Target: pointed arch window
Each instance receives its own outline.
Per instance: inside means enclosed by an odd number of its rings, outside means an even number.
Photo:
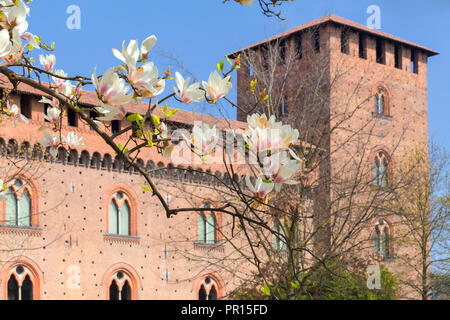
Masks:
[[[198,243],[211,244],[216,244],[217,242],[216,229],[217,231],[217,221],[216,217],[213,212],[200,212],[198,215],[198,224],[197,228],[198,232],[198,240],[197,238]],[[205,204],[205,208],[209,208],[209,206]]]
[[[388,163],[389,165],[388,159],[385,153],[383,152],[378,152],[375,156],[372,166],[373,174],[373,185],[376,186],[385,187],[387,186],[388,178]]]
[[[203,213],[199,213],[198,216],[198,242],[201,243],[206,243],[206,221],[205,216]]]
[[[383,219],[379,219],[375,224],[374,237],[374,254],[384,259],[391,255],[391,237],[389,224]]]
[[[388,96],[387,91],[383,87],[379,87],[376,91],[374,99],[375,105],[374,115],[389,115],[388,100]]]
[[[32,225],[32,221],[31,217],[32,213],[31,199],[31,195],[29,187],[24,184],[21,180],[17,179],[8,189],[6,196],[6,220],[5,218],[6,225],[15,226],[25,227],[29,227]]]
[[[216,242],[216,219],[214,214],[212,212],[208,218],[206,225],[206,243],[209,244],[215,244]]]
[[[34,293],[35,289],[35,283],[36,279],[30,269],[23,265],[18,265],[13,268],[10,273],[7,282],[7,300],[32,300],[36,298]]]
[[[133,282],[129,275],[124,271],[117,271],[112,278],[109,287],[109,300],[133,300],[132,289],[134,286]]]
[[[218,295],[217,288],[218,288],[217,284],[212,278],[208,277],[206,277],[201,283],[198,293],[198,300],[218,300]]]
[[[108,216],[108,233],[113,235],[130,236],[130,209],[129,202],[126,196],[122,192],[117,192],[114,196],[109,205]]]

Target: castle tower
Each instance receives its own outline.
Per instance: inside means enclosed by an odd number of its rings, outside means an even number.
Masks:
[[[329,222],[330,216],[323,214],[337,215],[340,211],[332,209],[336,202],[349,198],[352,191],[349,182],[359,181],[356,190],[381,190],[389,184],[389,172],[408,150],[417,145],[428,146],[427,89],[427,68],[428,58],[439,54],[427,48],[333,15],[328,15],[230,54],[235,59],[240,53],[242,64],[237,77],[238,102],[237,119],[244,122],[247,115],[257,112],[275,115],[277,119],[294,126],[300,130],[300,140],[309,142],[323,152],[305,156],[306,161],[319,161],[320,180],[315,191],[315,212],[322,214],[317,219]],[[387,264],[395,262],[396,251],[392,248],[381,253],[377,239],[373,239],[367,251]],[[390,230],[394,229],[395,219],[380,211],[380,218],[370,222],[375,230],[381,224],[391,225]],[[321,242],[329,247],[333,226],[329,226]],[[263,88],[269,96],[268,102],[256,103]],[[250,82],[257,80],[255,94],[250,93]]]

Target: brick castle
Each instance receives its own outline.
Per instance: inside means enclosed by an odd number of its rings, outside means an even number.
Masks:
[[[56,160],[46,156],[35,146],[43,139],[37,130],[45,124],[43,116],[46,106],[39,102],[42,93],[21,84],[10,96],[11,102],[19,106],[23,115],[30,119],[29,124],[19,123],[14,130],[12,122],[3,122],[0,131],[1,164],[2,180],[7,181],[8,192],[0,207],[0,299],[221,299],[239,284],[239,280],[223,273],[216,261],[233,254],[233,248],[227,244],[219,229],[231,222],[228,216],[187,214],[167,219],[161,205],[143,193],[141,177],[123,164],[97,135],[71,113],[66,115],[63,134],[73,131],[84,137],[85,146],[69,153],[61,149]],[[267,45],[276,41],[282,50],[281,58],[286,60],[288,48],[294,48],[296,60],[292,72],[310,85],[304,87],[303,94],[296,94],[296,84],[288,81],[280,102],[272,112],[281,119],[310,134],[303,139],[327,151],[329,155],[320,166],[320,175],[339,180],[347,169],[351,155],[358,154],[365,158],[374,184],[382,186],[387,182],[382,174],[414,143],[428,143],[427,98],[427,60],[437,52],[335,16],[329,15],[231,54],[253,52],[267,60]],[[172,206],[199,206],[206,199],[213,199],[217,182],[207,173],[215,173],[227,180],[220,166],[199,165],[193,170],[169,170],[174,167],[153,150],[139,154],[138,163],[151,173]],[[389,265],[395,266],[395,248],[375,237],[393,237],[395,221],[380,214],[380,219],[374,221],[376,255]],[[236,122],[180,111],[171,119],[170,126],[190,128],[196,119],[225,129],[230,123],[233,128],[243,128],[246,114],[238,109]],[[237,78],[238,104],[245,106],[249,100],[249,84],[257,67],[243,63]],[[348,105],[358,106],[356,115],[345,122],[346,130],[330,130],[349,112]],[[329,206],[333,197],[325,185],[320,191],[321,199],[315,206]],[[87,107],[97,106],[96,94],[86,92],[80,102]],[[114,133],[127,126],[126,121],[114,121],[109,129]],[[320,73],[319,96],[311,95],[311,84],[316,84]],[[13,89],[7,79],[1,78],[3,90]],[[139,105],[129,112],[144,112],[145,107]],[[364,122],[371,124],[370,129],[360,130]],[[241,265],[237,262],[227,267],[238,269]],[[322,139],[324,130],[328,132],[327,139]],[[307,75],[314,75],[312,83]],[[343,143],[351,138],[352,143]]]

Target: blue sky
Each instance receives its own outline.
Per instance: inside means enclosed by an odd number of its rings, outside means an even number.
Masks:
[[[120,49],[123,40],[137,39],[142,40],[154,33],[158,38],[158,43],[149,56],[157,65],[161,72],[170,64],[173,70],[180,70],[183,75],[188,74],[175,65],[174,58],[200,80],[205,80],[221,58],[226,54],[330,13],[366,25],[368,5],[378,5],[381,9],[382,31],[425,46],[440,52],[440,56],[429,59],[429,135],[450,149],[450,132],[449,128],[450,112],[447,95],[450,90],[449,76],[450,72],[450,38],[448,34],[450,17],[450,0],[444,0],[321,0],[311,1],[297,0],[284,6],[283,11],[285,22],[263,16],[257,7],[244,7],[234,3],[222,4],[222,0],[139,0],[121,1],[99,0],[35,0],[31,6],[30,31],[43,37],[47,41],[56,43],[57,68],[62,68],[71,75],[79,74],[90,76],[95,66],[102,74],[106,69],[119,64],[110,51],[114,47]],[[81,30],[69,30],[66,26],[67,15],[66,10],[72,4],[81,8]],[[220,115],[215,107],[206,105],[196,105],[196,112]],[[232,108],[224,105],[224,116],[234,119],[237,112]],[[171,82],[165,91],[171,90]],[[183,108],[191,111],[189,106]]]

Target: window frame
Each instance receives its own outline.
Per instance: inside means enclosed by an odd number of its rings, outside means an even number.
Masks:
[[[378,218],[374,223],[373,232],[373,252],[376,257],[381,260],[386,260],[393,257],[392,242],[392,229],[390,223],[386,219],[382,218]]]
[[[341,29],[340,39],[341,45],[341,53],[346,54],[350,54],[350,35],[349,35],[351,30],[345,26],[344,25]]]
[[[359,58],[363,59],[367,59],[367,34],[363,33],[364,32],[359,32],[358,37],[359,42],[359,46],[358,50]]]
[[[138,230],[137,225],[137,211],[139,207],[139,202],[138,198],[133,189],[124,183],[118,183],[113,185],[107,190],[106,190],[103,202],[105,210],[105,238],[109,241],[123,241],[139,242]],[[117,205],[117,200],[116,198],[117,194],[121,194],[123,198],[119,200],[120,208],[127,202],[129,210],[129,235],[111,234],[110,232],[109,225],[110,203],[115,199]]]
[[[372,187],[385,188],[389,186],[390,178],[391,158],[387,152],[383,150],[378,149],[371,157],[371,183]],[[380,169],[384,163],[384,173],[383,171],[384,179],[380,174]],[[375,171],[376,168],[376,173]]]
[[[24,256],[18,256],[8,261],[3,267],[0,276],[0,282],[2,282],[3,290],[3,300],[8,300],[8,283],[12,275],[14,276],[18,284],[22,284],[26,277],[28,276],[32,285],[32,300],[41,300],[41,294],[40,289],[41,284],[42,274],[39,268],[35,262],[28,258]],[[16,274],[18,266],[23,268],[23,273],[20,275]]]
[[[0,227],[5,228],[11,228],[23,230],[28,230],[35,229],[39,227],[38,201],[40,192],[40,189],[36,183],[28,178],[28,174],[24,173],[20,175],[14,173],[11,180],[5,179],[6,183],[5,197],[1,202],[2,211],[0,216],[2,223]],[[20,201],[26,192],[29,198],[29,225],[20,225],[19,221],[20,217]],[[16,223],[12,224],[8,224],[7,221],[8,214],[7,199],[10,189],[13,189],[16,203],[16,211],[15,218]],[[16,183],[18,180],[21,184],[21,187],[17,187]]]
[[[110,235],[122,237],[128,237],[132,236],[131,229],[131,210],[128,198],[124,192],[118,191],[114,195],[110,201],[108,208],[108,230],[107,234]],[[116,232],[113,233],[111,229],[111,205],[115,206],[116,212]],[[122,223],[122,215],[123,217],[122,210],[124,208],[128,208],[128,214],[126,230],[127,228],[127,234],[122,233],[123,224]],[[120,195],[121,199],[117,196]]]
[[[222,300],[225,295],[225,284],[221,277],[214,271],[210,270],[205,270],[199,274],[194,283],[193,292],[194,290],[194,296],[195,300],[199,300],[199,293],[203,285],[203,287],[207,298],[211,291],[212,287],[214,287],[216,292],[216,300]],[[205,283],[208,278],[210,281],[209,283]]]
[[[389,88],[383,83],[379,83],[373,87],[372,91],[372,95],[373,99],[371,103],[372,113],[373,117],[378,118],[384,118],[388,119],[392,118],[391,113],[391,96]],[[380,113],[381,108],[380,106],[381,100],[383,98],[383,109]]]
[[[127,271],[123,270],[118,270],[120,271],[115,272],[111,278],[110,279],[109,283],[110,283],[107,289],[108,291],[108,300],[114,300],[112,299],[111,298],[111,286],[112,286],[114,282],[118,289],[118,299],[113,299],[116,300],[122,301],[129,300],[134,300],[133,297],[133,287],[134,287],[132,278],[129,275]],[[122,294],[123,288],[127,283],[130,291],[129,294],[130,295],[129,299],[123,299]],[[121,278],[118,274],[122,274]]]
[[[214,246],[219,244],[218,229],[219,228],[218,219],[217,215],[211,211],[203,211],[197,213],[197,238],[196,242],[197,244]],[[208,222],[211,218],[214,220],[214,224],[212,225]],[[211,233],[214,239],[212,242],[208,237]],[[204,205],[204,208],[211,208],[211,205]],[[200,226],[203,232],[200,234]]]
[[[32,115],[33,111],[32,110],[32,106],[33,96],[29,94],[21,94],[20,97],[20,113],[26,117],[28,119],[32,119]]]
[[[139,291],[142,287],[139,275],[134,268],[130,265],[126,263],[121,262],[113,265],[109,267],[105,274],[103,278],[103,285],[105,292],[105,299],[110,301],[110,286],[112,285],[112,281],[116,280],[116,278],[119,272],[122,272],[124,275],[124,280],[117,279],[118,281],[122,281],[121,290],[127,279],[130,287],[130,300],[139,300]]]

